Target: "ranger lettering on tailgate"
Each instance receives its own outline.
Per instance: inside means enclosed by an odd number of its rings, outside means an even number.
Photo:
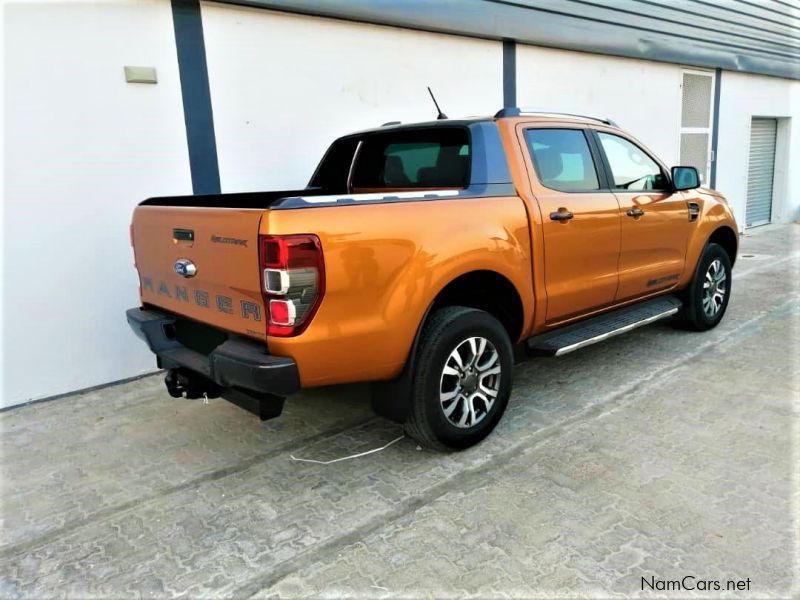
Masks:
[[[152,277],[142,276],[142,288],[163,296],[185,302],[191,302],[195,305],[202,308],[211,308],[212,303],[220,313],[234,314],[233,298],[222,295],[213,295],[213,303],[209,292],[198,289],[192,289],[179,285],[170,286],[165,281],[159,281],[156,289]],[[260,306],[256,303],[244,300],[239,300],[241,318],[262,321]]]

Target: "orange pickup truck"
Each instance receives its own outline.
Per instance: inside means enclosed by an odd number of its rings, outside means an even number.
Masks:
[[[144,201],[135,210],[131,230],[142,305],[127,312],[128,323],[156,355],[174,397],[222,397],[267,419],[281,414],[284,398],[303,388],[359,381],[373,381],[372,403],[377,413],[404,423],[407,433],[423,444],[444,449],[466,448],[485,438],[501,418],[512,390],[513,346],[520,343],[532,354],[558,356],[660,319],[670,318],[687,329],[706,330],[719,324],[731,296],[731,270],[738,248],[738,228],[726,200],[717,192],[701,187],[694,167],[667,167],[639,142],[609,120],[505,108],[492,117],[385,126],[336,139],[303,190],[155,198]]]

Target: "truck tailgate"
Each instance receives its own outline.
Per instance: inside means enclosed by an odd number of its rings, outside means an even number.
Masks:
[[[260,220],[264,211],[259,209],[206,208],[152,206],[138,206],[134,213],[131,232],[136,264],[140,279],[142,302],[232,332],[264,340],[266,336],[266,322],[259,267],[258,237]]]

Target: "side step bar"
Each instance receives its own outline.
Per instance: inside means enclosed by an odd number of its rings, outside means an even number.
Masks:
[[[675,294],[656,298],[599,315],[577,323],[529,338],[526,343],[528,348],[533,354],[549,356],[560,356],[590,345],[610,338],[676,314],[682,306],[681,300]]]

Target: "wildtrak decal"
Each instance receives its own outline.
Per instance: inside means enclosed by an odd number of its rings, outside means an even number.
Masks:
[[[247,247],[248,240],[236,238],[219,236],[212,234],[210,239],[212,243],[216,243],[236,245]]]
[[[673,281],[677,281],[679,278],[679,274],[671,274],[663,277],[651,279],[647,281],[647,287],[650,287]]]
[[[148,290],[158,295],[184,302],[191,303],[203,308],[214,308],[218,311],[227,314],[235,314],[233,297],[217,294],[213,296],[206,291],[198,289],[192,289],[182,285],[169,285],[163,281],[158,281],[157,287],[151,277],[142,277],[142,290]],[[251,301],[241,300],[238,307],[238,312],[242,318],[257,321],[262,321],[260,305]]]

